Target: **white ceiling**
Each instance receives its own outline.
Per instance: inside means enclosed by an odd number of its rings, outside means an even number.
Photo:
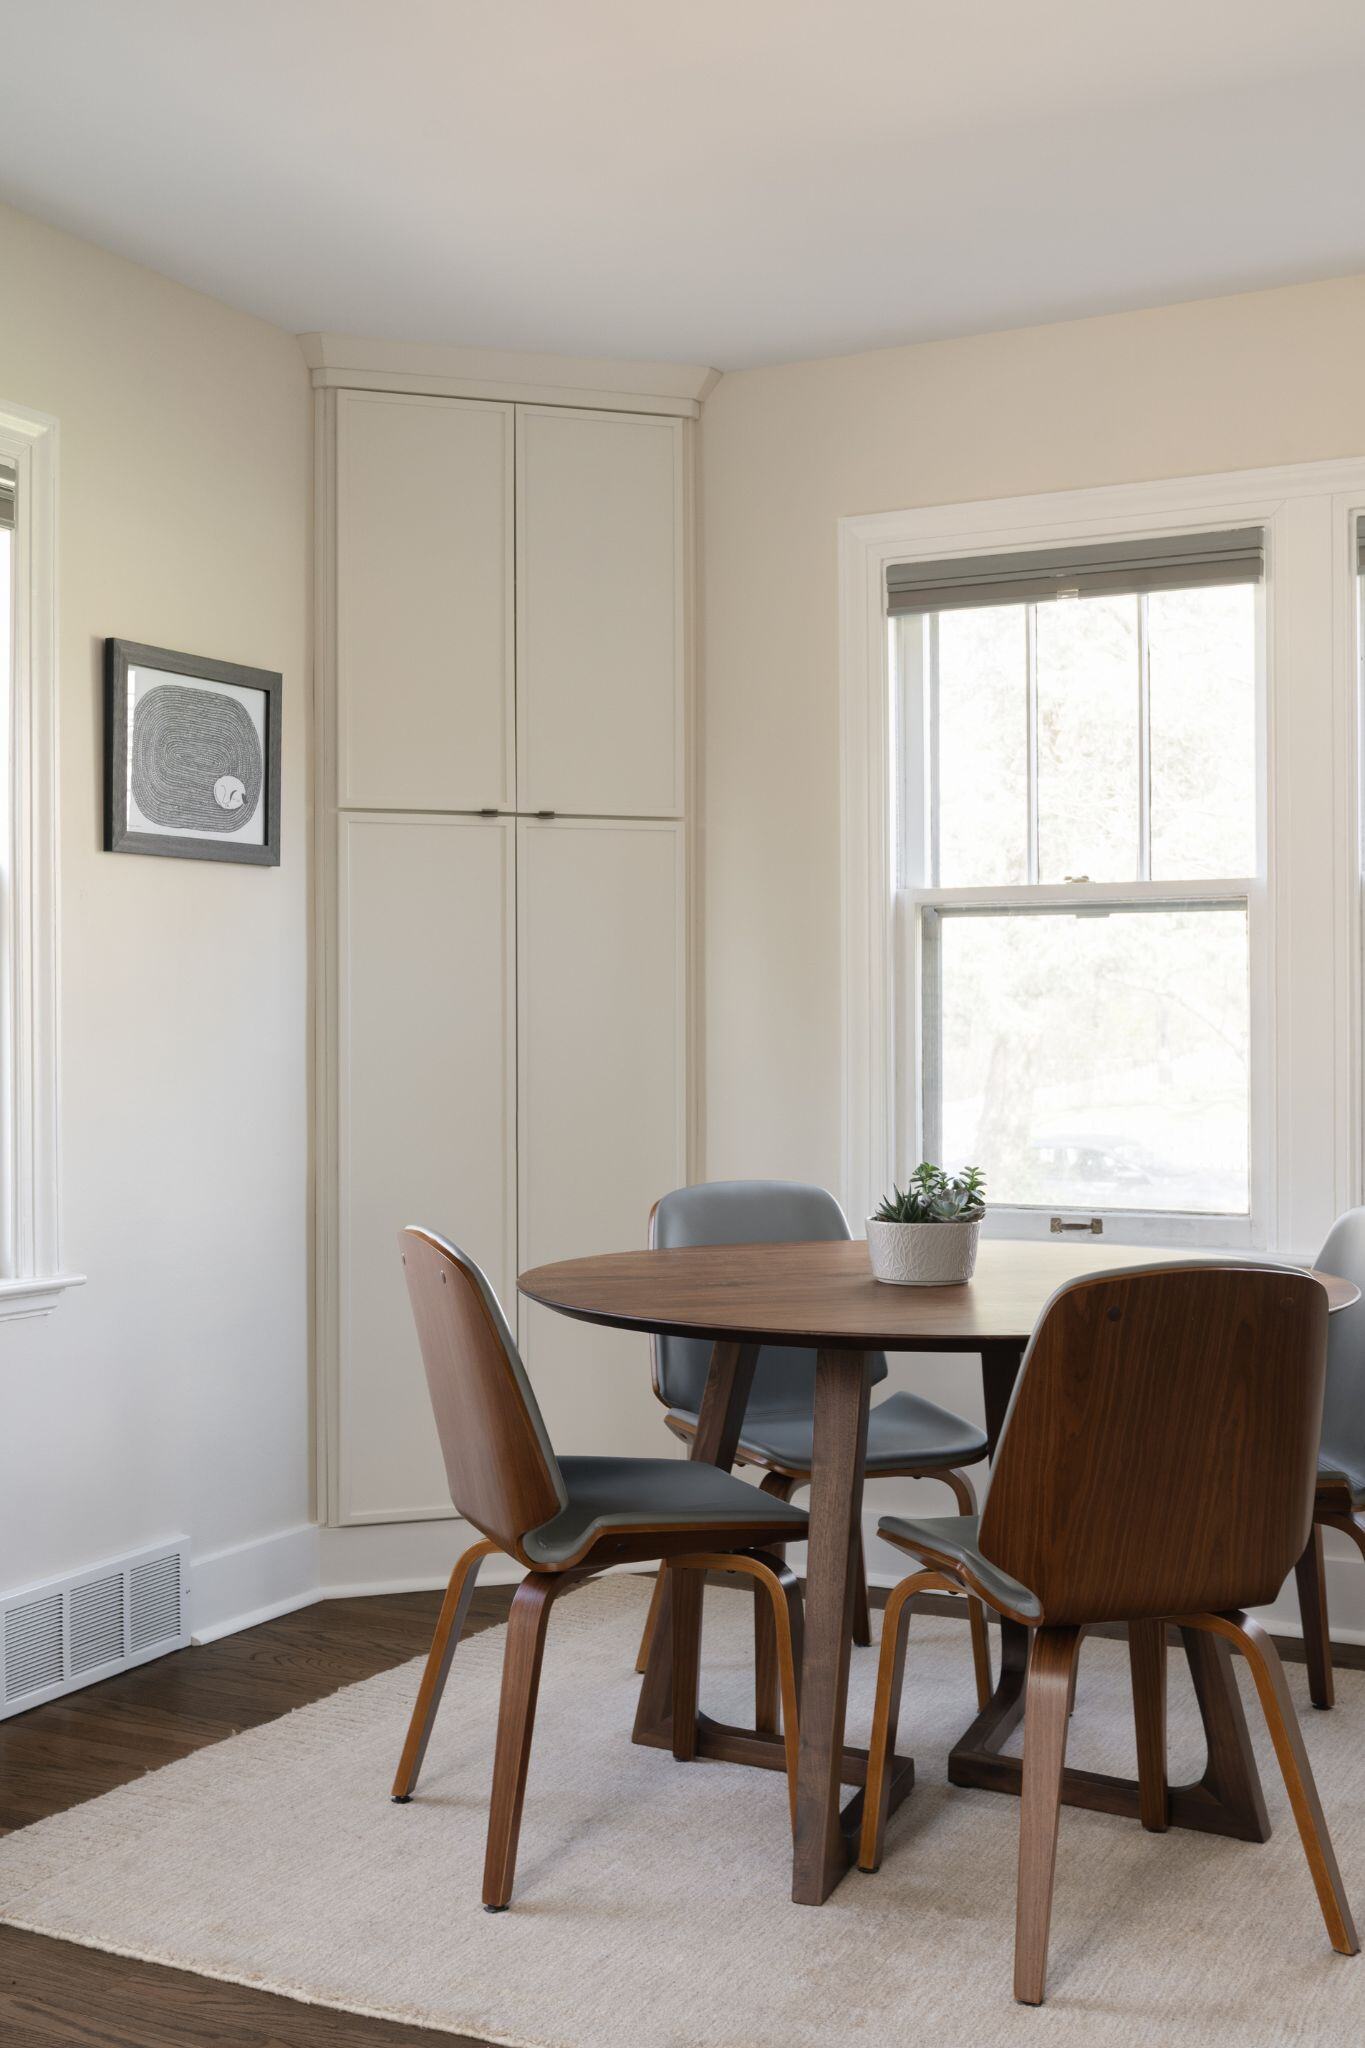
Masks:
[[[1357,0],[624,0],[0,0],[0,193],[15,205],[295,330],[741,366],[1025,324],[1365,269],[1365,7]]]

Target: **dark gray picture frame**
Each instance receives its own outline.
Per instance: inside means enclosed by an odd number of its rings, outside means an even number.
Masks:
[[[105,851],[271,866],[280,865],[281,716],[282,674],[110,638],[105,641],[105,716],[104,845]],[[127,794],[129,722],[128,678],[130,669],[167,671],[169,676],[221,683],[260,693],[265,700],[264,772],[260,799],[264,805],[263,844],[235,842],[230,838],[188,832],[150,832],[129,828]]]

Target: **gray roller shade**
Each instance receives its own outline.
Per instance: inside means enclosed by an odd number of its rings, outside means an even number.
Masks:
[[[887,604],[891,615],[936,612],[951,609],[1045,601],[1065,597],[1191,588],[1260,580],[1264,571],[1264,533],[1260,527],[1216,533],[1180,534],[1100,545],[890,565],[887,572]]]
[[[13,528],[15,521],[16,473],[13,467],[0,463],[0,529]]]

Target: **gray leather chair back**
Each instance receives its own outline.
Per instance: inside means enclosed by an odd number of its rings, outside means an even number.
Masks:
[[[667,1248],[707,1245],[849,1240],[850,1232],[840,1205],[828,1191],[816,1185],[775,1181],[734,1181],[702,1184],[672,1192],[657,1202],[650,1221],[650,1247]],[[811,1349],[766,1347],[760,1351],[749,1406],[752,1411],[809,1413],[813,1407],[816,1354]],[[708,1341],[667,1336],[653,1339],[655,1387],[668,1406],[692,1414],[699,1412],[713,1347]],[[878,1352],[873,1359],[873,1383],[887,1377],[886,1358]]]
[[[1329,1323],[1327,1376],[1322,1437],[1322,1462],[1345,1473],[1355,1491],[1365,1490],[1365,1207],[1345,1212],[1332,1227],[1317,1262],[1320,1271],[1351,1281],[1363,1290],[1363,1300],[1330,1316]]]

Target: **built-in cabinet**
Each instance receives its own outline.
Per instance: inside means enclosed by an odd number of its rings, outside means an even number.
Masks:
[[[368,390],[331,392],[322,410],[321,827],[320,948],[319,1317],[328,1520],[343,1524],[405,1521],[451,1514],[395,1242],[404,1223],[423,1221],[465,1246],[486,1269],[512,1317],[553,1434],[562,1448],[661,1449],[643,1339],[572,1324],[517,1302],[517,1270],[554,1259],[644,1243],[650,1203],[687,1177],[686,914],[687,427],[679,417]]]
[[[672,420],[519,407],[517,423],[517,707],[519,808],[591,815],[669,816],[683,811],[683,510],[682,423]]]
[[[650,1205],[685,1178],[684,845],[679,821],[527,818],[518,821],[518,1092],[519,1256],[522,1267],[645,1244]],[[662,1455],[660,1412],[650,1391],[644,1339],[568,1320],[531,1302],[520,1303],[520,1336],[553,1441],[567,1452],[604,1450]]]
[[[516,801],[514,494],[515,408],[366,392],[341,392],[336,397],[336,801],[358,808],[512,809]]]

